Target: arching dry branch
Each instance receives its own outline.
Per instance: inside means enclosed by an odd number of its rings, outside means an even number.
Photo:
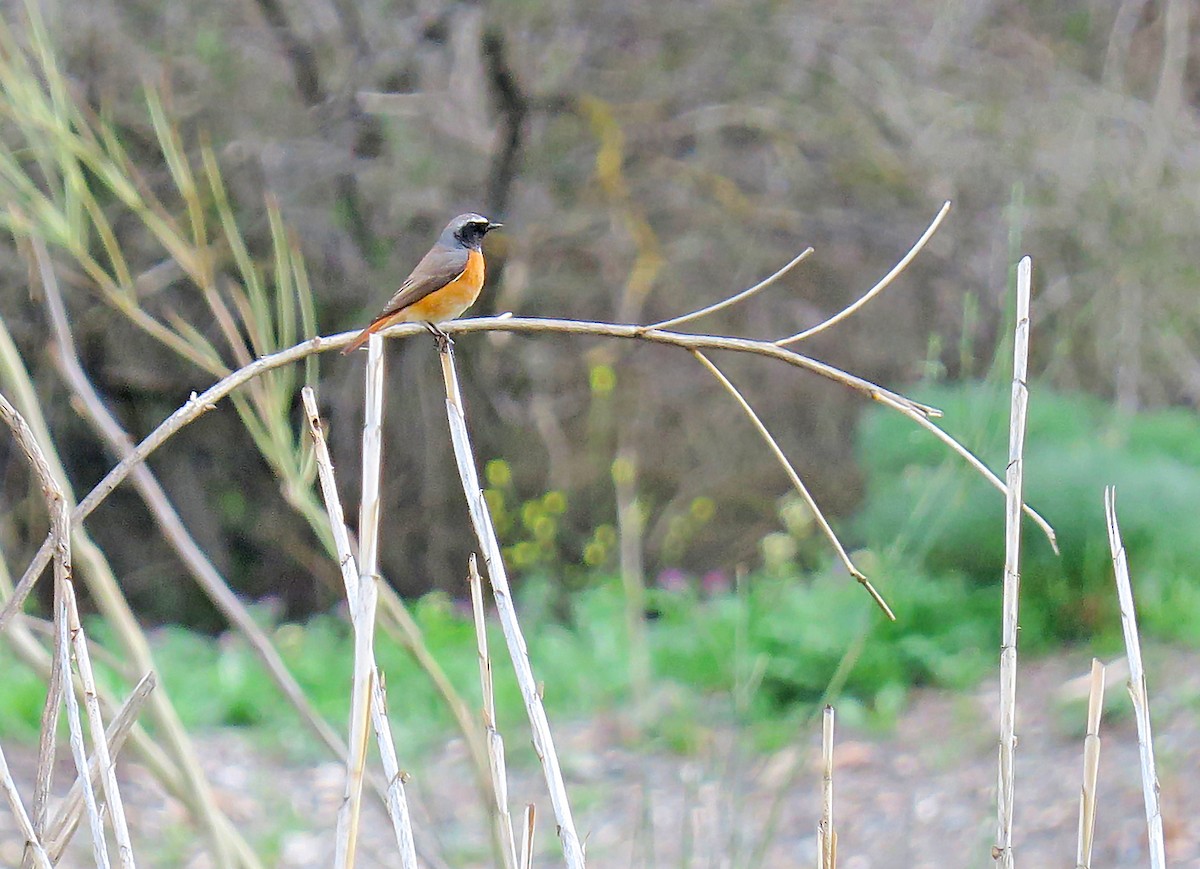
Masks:
[[[817,374],[900,412],[938,437],[1002,492],[1006,491],[1005,484],[965,447],[932,422],[941,412],[835,367],[767,341],[717,335],[689,334],[650,329],[637,325],[545,318],[520,318],[504,315],[496,317],[461,320],[444,325],[451,336],[486,331],[525,333],[587,335],[636,340],[692,351],[729,351],[765,357]],[[260,358],[225,377],[203,392],[192,396],[148,435],[79,502],[71,516],[72,523],[81,523],[136,467],[179,431],[241,387],[268,372],[302,361],[315,354],[340,349],[356,337],[357,330],[326,337],[318,336],[278,352]],[[16,590],[0,612],[0,631],[20,608],[51,557],[51,538],[47,538],[23,575]],[[388,338],[427,334],[422,325],[400,324],[381,331],[381,335]],[[1054,545],[1056,537],[1049,523],[1028,505],[1022,507]]]

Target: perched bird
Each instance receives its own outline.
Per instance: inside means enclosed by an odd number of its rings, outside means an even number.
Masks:
[[[476,301],[484,282],[485,269],[481,243],[486,233],[503,226],[475,213],[464,213],[449,222],[436,242],[401,285],[378,316],[341,352],[346,354],[364,345],[370,335],[396,323],[421,322],[442,342],[449,342],[449,337],[436,324],[458,318]]]

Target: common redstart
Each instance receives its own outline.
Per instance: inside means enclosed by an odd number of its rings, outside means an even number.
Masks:
[[[346,354],[365,344],[370,335],[394,324],[406,322],[421,322],[441,341],[449,342],[449,337],[436,324],[460,317],[475,301],[484,284],[485,268],[481,244],[486,233],[503,226],[475,213],[464,213],[449,222],[434,245],[400,286],[382,311],[341,353]]]

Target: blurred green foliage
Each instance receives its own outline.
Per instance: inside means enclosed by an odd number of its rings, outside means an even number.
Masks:
[[[1129,558],[1143,630],[1160,637],[1200,641],[1200,623],[1192,618],[1199,595],[1192,580],[1200,571],[1200,515],[1194,508],[1200,497],[1200,417],[1178,408],[1128,415],[1092,397],[1058,392],[1036,383],[1030,390],[1024,481],[1026,500],[1056,528],[1062,555],[1057,558],[1036,528],[1026,519],[1023,537],[1021,607],[1022,643],[1040,645],[1059,639],[1081,639],[1117,631],[1116,600],[1102,505],[1103,487],[1116,486],[1118,515]],[[960,571],[981,587],[999,585],[1003,567],[1003,497],[957,459],[948,457],[940,443],[891,414],[873,411],[867,415],[859,432],[858,454],[867,478],[864,506],[851,524],[852,532],[871,549],[905,552],[930,573]],[[944,410],[943,426],[995,469],[1007,462],[1008,385],[972,383],[950,386],[927,386],[916,390],[916,398]]]
[[[703,744],[708,726],[740,719],[769,737],[787,722],[836,696],[850,721],[888,723],[911,684],[965,685],[983,675],[994,657],[998,595],[957,580],[875,567],[901,620],[887,625],[858,585],[840,571],[825,571],[808,580],[761,574],[748,576],[736,586],[687,582],[650,590],[647,632],[656,697],[647,733],[688,751]],[[571,718],[596,714],[622,715],[632,697],[624,593],[619,579],[594,577],[588,587],[571,596],[565,619],[556,607],[555,585],[534,578],[517,595],[528,645],[550,714]],[[150,636],[161,679],[189,729],[234,726],[258,732],[282,750],[306,755],[316,749],[243,640],[231,634],[213,638],[177,627],[165,627]],[[334,722],[346,718],[353,642],[344,622],[330,614],[270,627],[278,649],[317,709]],[[442,700],[402,647],[381,634],[375,649],[394,705],[393,730],[410,753],[440,745],[453,724]],[[474,633],[468,606],[435,591],[418,601],[412,611],[432,652],[457,688],[469,698],[478,696],[478,675]],[[0,735],[34,737],[44,687],[1,648],[0,665],[8,676],[0,684]],[[521,732],[525,713],[497,626],[489,625],[500,729]],[[107,628],[98,622],[88,627],[94,641],[104,644]],[[99,677],[116,684],[110,662],[98,661]],[[717,717],[699,713],[717,703]]]

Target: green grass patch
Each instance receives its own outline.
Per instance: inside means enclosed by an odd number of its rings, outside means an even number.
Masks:
[[[1035,384],[1031,391],[1025,462],[1025,499],[1055,527],[1062,555],[1056,557],[1038,529],[1026,519],[1023,538],[1021,616],[1023,645],[1043,649],[1063,640],[1115,640],[1120,628],[1102,505],[1103,487],[1116,485],[1118,514],[1129,557],[1142,629],[1152,638],[1200,642],[1200,594],[1193,579],[1200,571],[1200,512],[1200,420],[1193,413],[1174,409],[1130,415],[1089,397],[1059,393]],[[922,571],[933,575],[958,571],[980,587],[999,584],[1003,567],[1003,496],[930,436],[894,414],[871,412],[861,428],[858,449],[867,482],[866,503],[851,525],[851,532],[870,549],[905,553]],[[1007,464],[1008,385],[968,384],[918,389],[914,397],[944,410],[943,426],[996,470]]]

